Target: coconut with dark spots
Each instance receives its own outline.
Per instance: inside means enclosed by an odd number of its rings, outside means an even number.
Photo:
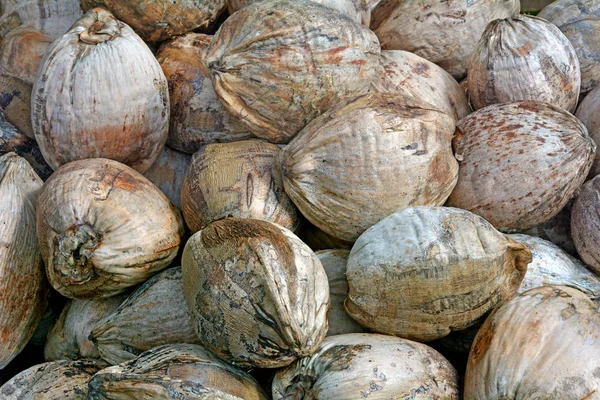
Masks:
[[[574,201],[571,218],[571,229],[572,235],[578,254],[581,259],[591,270],[600,276],[600,235],[599,231],[600,223],[600,215],[598,211],[600,208],[600,176],[597,176],[585,184]]]
[[[460,165],[458,182],[448,200],[447,205],[464,209],[480,215],[501,231],[525,230],[546,222],[561,210],[584,181],[593,162],[596,146],[583,124],[568,112],[551,104],[534,101],[517,102],[492,105],[474,112],[457,123],[458,132],[454,140],[454,149]]]
[[[576,111],[575,115],[586,127],[590,136],[596,144],[600,143],[600,116],[597,111],[600,106],[600,87],[593,90],[583,98]],[[587,179],[591,179],[600,174],[600,153],[597,152],[592,166],[588,174]]]
[[[184,292],[194,325],[202,343],[224,360],[244,367],[276,368],[288,365],[297,358],[311,355],[328,331],[327,315],[330,307],[329,288],[326,274],[321,263],[312,250],[290,231],[276,224],[262,220],[227,218],[212,223],[191,237],[185,247],[182,258]]]
[[[326,338],[312,356],[298,360],[288,367],[279,371],[272,384],[273,400],[300,400],[304,399],[325,400],[341,400],[367,398],[373,400],[404,399],[458,400],[460,392],[457,373],[453,366],[439,353],[427,345],[400,338],[375,334],[346,334]]]
[[[556,26],[541,18],[527,15],[517,15],[510,18],[492,21],[486,28],[474,49],[469,65],[468,88],[472,106],[476,110],[492,104],[528,100],[547,102],[571,112],[575,111],[580,93],[581,73],[578,59],[574,47],[568,39]]]
[[[39,68],[43,58],[54,39],[53,37],[39,30],[29,27],[21,27],[12,31],[2,39],[0,50],[0,63],[4,72],[10,75],[20,79],[30,85],[33,85]]]
[[[181,193],[185,174],[191,162],[192,156],[186,153],[180,152],[165,146],[154,163],[144,175],[165,194],[174,205],[180,209],[182,208]]]
[[[88,299],[115,295],[146,280],[159,271],[167,267],[177,254],[184,228],[180,213],[162,192],[147,179],[131,168],[114,160],[102,159],[87,159],[72,162],[59,168],[46,182],[38,200],[37,217],[37,233],[49,280],[53,287],[65,297],[81,299]]]
[[[509,399],[521,400],[528,399],[595,399],[600,390],[600,316],[591,300],[584,294],[575,289],[555,286],[547,286],[530,290],[502,305],[489,316],[477,335],[470,352],[466,370],[464,394],[465,400]]]

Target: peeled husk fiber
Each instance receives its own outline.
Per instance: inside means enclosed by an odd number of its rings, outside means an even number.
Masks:
[[[180,152],[165,146],[152,166],[143,174],[165,194],[174,205],[180,209],[182,208],[181,193],[184,177],[187,170],[191,162],[192,156],[188,154]]]
[[[2,40],[2,44],[0,48],[0,64],[5,72],[10,75],[20,79],[30,85],[34,83],[38,70],[43,58],[54,39],[50,35],[30,27],[20,27],[7,34]]]
[[[246,219],[227,218],[213,223],[191,237],[185,247],[182,258],[184,292],[194,325],[203,344],[223,359],[236,365],[275,368],[288,365],[297,358],[311,354],[328,331],[327,316],[330,305],[327,277],[317,256],[289,230],[267,221]]]
[[[571,217],[571,229],[572,237],[580,259],[596,274],[600,276],[600,234],[598,229],[600,225],[600,217],[598,210],[600,207],[599,199],[600,187],[600,176],[596,177],[584,184],[574,202]]]

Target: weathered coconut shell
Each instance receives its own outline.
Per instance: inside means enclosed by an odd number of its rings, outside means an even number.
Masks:
[[[33,366],[15,376],[0,388],[0,397],[4,400],[86,400],[88,392],[88,382],[93,375],[102,368],[93,360],[87,360],[69,361],[63,360],[61,361],[49,362]]]
[[[45,32],[55,39],[62,35],[81,17],[82,13],[80,6],[80,0],[0,0],[0,9],[2,12],[0,19],[0,37],[4,37],[13,30],[21,26],[27,26]]]
[[[551,104],[531,101],[523,101],[489,106],[474,113],[457,122],[459,133],[454,140],[455,153],[460,162],[458,183],[448,200],[447,205],[468,210],[480,215],[500,230],[526,230],[547,221],[561,210],[585,179],[593,161],[596,147],[593,141],[588,135],[585,126],[569,113]]]
[[[328,234],[346,241],[355,241],[365,230],[393,212],[407,207],[421,205],[442,205],[454,188],[458,174],[457,163],[451,150],[451,138],[455,131],[455,120],[427,103],[410,96],[388,93],[374,93],[337,105],[310,123],[283,151],[280,157],[285,191],[305,217],[314,225]]]
[[[49,35],[38,30],[28,27],[21,27],[12,31],[3,38],[0,50],[0,63],[4,71],[8,74],[18,78],[31,85],[34,83],[38,70],[43,58],[54,39]]]
[[[571,227],[572,237],[576,247],[580,259],[593,271],[600,276],[600,214],[597,212],[600,207],[600,177],[598,176],[584,184],[578,196],[574,201],[571,218]]]
[[[600,314],[596,312],[593,303],[582,293],[572,288],[547,286],[530,290],[504,304],[492,313],[478,333],[470,353],[466,371],[464,395],[465,400],[512,399],[518,400],[533,399],[596,399],[600,390],[600,320]]]
[[[470,114],[471,110],[464,91],[452,76],[439,66],[415,54],[406,51],[394,50],[381,51],[379,72],[373,81],[373,90],[379,92],[400,93],[418,98],[434,106],[457,120]]]
[[[31,97],[32,85],[29,84],[4,72],[0,68],[0,108],[4,113],[6,120],[27,136],[33,139],[35,138],[32,127],[31,120]]]
[[[361,235],[353,247],[348,260],[347,275],[350,290],[345,304],[350,315],[362,325],[376,332],[395,335],[414,340],[427,341],[442,338],[454,330],[461,330],[471,325],[490,310],[513,296],[520,285],[532,256],[526,246],[507,238],[481,217],[467,211],[448,207],[414,207],[397,212],[384,219]]]
[[[4,368],[25,346],[33,334],[46,308],[49,286],[44,273],[44,266],[37,241],[35,220],[36,210],[36,201],[43,183],[26,161],[14,153],[9,153],[0,157],[0,228],[0,309],[0,370]]]
[[[382,0],[372,9],[371,28],[377,35],[384,50],[404,50],[412,52],[442,67],[458,80],[463,78],[466,74],[470,58],[476,44],[490,21],[509,17],[519,13],[521,3],[517,0],[469,0],[454,0],[416,3],[412,0]]]
[[[365,92],[375,73],[380,48],[376,37],[372,32],[336,10],[307,0],[266,0],[245,7],[226,20],[216,34],[207,50],[206,64],[211,71],[215,90],[225,107],[242,121],[255,135],[275,143],[287,143],[309,122],[345,97]]]
[[[138,288],[119,306],[106,315],[93,327],[90,338],[96,345],[103,359],[111,365],[118,364],[135,358],[145,351],[161,345],[181,343],[200,344],[198,336],[195,331],[188,310],[183,291],[181,266],[166,270],[154,276]]]
[[[49,165],[54,169],[68,162],[80,159],[105,157],[124,163],[143,173],[154,163],[167,139],[169,114],[169,97],[167,81],[156,59],[145,43],[126,25],[102,8],[96,8],[89,11],[64,35],[51,45],[41,67],[32,92],[32,124],[36,139]]]
[[[587,93],[596,87],[600,81],[600,4],[593,0],[557,0],[547,6],[539,12],[537,16],[546,20],[557,26],[573,45],[577,55],[581,71],[581,94]]]
[[[204,53],[210,42],[212,36],[194,33],[189,33],[163,44],[158,51],[157,58],[169,83],[170,103],[171,107],[169,135],[167,143],[174,148],[180,151],[193,154],[204,144],[235,141],[247,139],[253,136],[246,127],[228,112],[223,106],[216,95],[211,79],[209,70],[204,64]]]
[[[596,88],[589,93],[581,102],[578,107],[575,115],[586,127],[590,136],[596,144],[600,143],[600,115],[597,110],[600,106],[600,88]],[[589,170],[588,179],[591,179],[600,173],[600,154],[597,152],[591,169]]]
[[[279,147],[273,144],[257,140],[248,140],[233,143],[211,144],[203,147],[195,154],[185,176],[181,193],[184,217],[189,228],[194,232],[202,229],[215,220],[229,216],[240,218],[264,219],[275,223],[294,231],[299,222],[297,209],[285,193],[280,175],[276,167],[277,157],[281,151]]]
[[[298,232],[298,237],[314,251],[330,249],[345,249],[350,250],[354,242],[349,242],[334,238],[303,219]]]
[[[326,400],[342,400],[367,398],[371,400],[414,399],[459,400],[458,376],[454,368],[442,355],[427,345],[396,337],[372,334],[347,334],[326,338],[312,356],[298,360],[289,367],[278,372],[273,383],[273,399],[299,400],[303,399]]]
[[[563,208],[553,217],[547,221],[533,228],[523,231],[522,233],[542,238],[555,244],[572,256],[577,256],[577,251],[571,235],[571,215],[573,200],[575,199],[571,198]]]
[[[347,262],[350,251],[341,249],[318,251],[316,254],[322,264],[327,275],[330,292],[330,296],[331,306],[328,317],[328,321],[329,329],[327,333],[328,336],[353,333],[360,333],[368,331],[351,318],[346,311],[344,305],[344,301],[348,292],[348,283],[346,275],[346,270]]]
[[[142,354],[135,360],[107,368],[96,374],[89,383],[89,400],[118,399],[157,400],[177,399],[202,400],[220,399],[227,400],[267,400],[266,395],[255,380],[248,374],[220,360],[213,354],[201,346],[189,344],[159,346]]]
[[[469,64],[468,87],[472,106],[476,110],[492,104],[525,100],[533,100],[547,102],[571,112],[575,111],[580,91],[581,73],[575,50],[565,35],[554,25],[543,19],[527,15],[516,15],[511,18],[496,20],[489,24],[478,41]]]
[[[38,236],[47,274],[52,286],[63,295],[70,298],[85,299],[112,296],[146,280],[155,273],[167,267],[178,252],[183,232],[183,224],[180,214],[164,194],[145,177],[123,164],[107,159],[88,159],[72,162],[58,169],[45,184],[38,200],[37,221]]]
[[[72,300],[67,303],[61,313],[59,318],[49,332],[44,348],[44,357],[46,361],[86,359],[101,359],[97,346],[88,338],[92,329],[100,320],[118,307],[125,300],[126,295],[122,294],[107,298],[103,298],[88,300]]]
[[[327,277],[319,260],[313,252],[290,231],[273,223],[261,220],[228,218],[212,223],[189,239],[182,255],[184,292],[194,325],[203,344],[224,360],[239,365],[272,368],[286,366],[299,357],[309,356],[325,336],[328,328],[327,315],[330,305]]]
[[[150,169],[143,174],[164,193],[174,205],[180,209],[182,208],[181,197],[181,191],[185,174],[191,162],[192,156],[172,149],[165,145],[158,158],[150,168]]]

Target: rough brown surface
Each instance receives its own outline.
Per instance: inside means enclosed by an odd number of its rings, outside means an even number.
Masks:
[[[181,193],[185,174],[191,162],[192,156],[188,154],[177,151],[165,146],[156,160],[144,175],[165,194],[174,205],[180,209],[182,208]]]

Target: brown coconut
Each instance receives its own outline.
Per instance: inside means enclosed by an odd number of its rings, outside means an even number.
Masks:
[[[378,40],[372,32],[341,13],[326,6],[305,0],[265,0],[248,6],[235,13],[223,23],[208,47],[205,62],[211,72],[215,90],[225,107],[245,124],[254,135],[276,143],[287,143],[309,122],[345,97],[365,92],[376,73],[376,65],[380,51]]]
[[[107,159],[87,159],[69,163],[58,169],[46,182],[38,200],[37,218],[38,236],[47,274],[52,286],[65,297],[83,299],[113,296],[146,280],[157,272],[167,267],[177,254],[183,232],[183,223],[178,211],[161,191],[142,175],[123,164]]]
[[[600,142],[600,117],[597,111],[600,106],[600,88],[596,88],[584,97],[577,109],[575,115],[586,127],[590,136],[596,144]],[[590,179],[600,174],[600,154],[597,152],[591,169],[590,170],[587,178]]]
[[[189,228],[194,232],[202,229],[215,220],[229,216],[241,218],[264,219],[278,224],[291,230],[295,230],[299,223],[297,209],[285,193],[280,175],[276,167],[277,157],[281,151],[279,147],[273,144],[257,140],[248,140],[233,143],[211,144],[203,147],[195,154],[185,176],[181,193],[184,217]]]
[[[0,109],[2,110],[7,121],[13,125],[21,132],[30,138],[35,139],[32,126],[31,117],[31,99],[32,85],[21,80],[4,72],[0,68]]]
[[[6,35],[2,40],[2,44],[0,48],[0,63],[4,71],[8,74],[20,79],[28,84],[33,85],[42,60],[54,38],[47,34],[31,27],[19,27]]]
[[[347,268],[349,291],[345,306],[350,315],[362,325],[373,331],[420,341],[429,341],[447,336],[450,332],[467,328],[491,310],[514,295],[521,284],[532,256],[526,246],[506,237],[481,217],[467,211],[448,207],[413,207],[395,213],[384,219],[360,236],[350,252]]]
[[[341,103],[311,122],[283,151],[280,156],[282,173],[285,191],[305,217],[314,225],[328,234],[346,241],[354,241],[367,229],[395,211],[415,205],[442,205],[454,188],[458,174],[458,165],[451,150],[451,138],[455,131],[455,120],[433,106],[416,98],[400,94],[386,93],[374,93]]]
[[[584,263],[593,271],[600,276],[600,234],[598,229],[600,226],[600,215],[598,211],[600,208],[600,201],[599,197],[600,189],[600,177],[598,176],[584,184],[573,204],[571,219],[571,231],[573,240],[579,256]]]
[[[156,59],[148,47],[130,27],[118,20],[109,12],[101,8],[96,8],[89,11],[64,35],[51,45],[41,67],[32,91],[32,124],[36,139],[49,165],[55,169],[64,164],[79,159],[105,157],[124,163],[143,173],[154,163],[167,139],[169,114],[169,93],[166,79]]]
[[[496,19],[508,18],[519,13],[521,3],[517,0],[469,0],[453,0],[415,3],[414,0],[382,0],[372,9],[371,28],[377,35],[381,43],[382,49],[391,50],[404,50],[412,52],[440,66],[451,74],[455,79],[459,80],[465,77],[471,55],[487,24]]]
[[[562,209],[585,179],[593,161],[596,147],[582,123],[563,109],[550,104],[532,101],[517,102],[493,105],[477,111],[457,123],[458,133],[454,140],[456,156],[460,164],[458,182],[446,205],[471,211],[482,216],[498,229],[508,231],[529,229],[550,219]]]
[[[547,102],[571,112],[575,111],[579,97],[581,78],[579,63],[575,49],[566,36],[554,25],[541,18],[525,15],[517,15],[511,18],[492,21],[486,28],[478,42],[469,64],[468,88],[472,105],[475,110],[492,104],[525,100],[533,100]]]
[[[143,174],[164,193],[174,205],[180,209],[182,208],[181,193],[184,177],[187,170],[191,162],[192,156],[188,154],[180,152],[165,146],[152,166]]]

